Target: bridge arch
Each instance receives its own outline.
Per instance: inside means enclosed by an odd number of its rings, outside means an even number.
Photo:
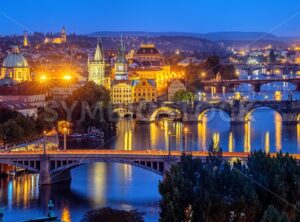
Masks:
[[[289,84],[290,88],[292,86],[291,90],[296,90],[297,88],[297,84],[296,84],[293,82],[287,80],[286,82],[283,78],[282,81],[270,82],[261,84],[260,86],[260,90],[265,90],[265,89],[269,84],[273,84],[271,85],[274,86],[274,89],[271,89],[273,90],[275,89],[276,91],[276,87],[278,89],[283,89],[283,88],[288,86]],[[279,84],[283,86],[282,87],[280,86],[279,85]],[[277,84],[278,86],[278,87],[276,86]]]
[[[256,106],[258,107],[254,107],[248,111],[245,115],[245,122],[248,122],[252,120],[251,117],[255,111],[262,110],[266,110],[273,111],[280,115],[281,119],[282,122],[283,120],[283,116],[281,112],[276,109],[273,108],[268,106]]]
[[[216,115],[219,115],[222,120],[230,122],[230,113],[228,111],[218,107],[209,107],[201,111],[200,112],[197,117],[197,118],[199,122],[203,121],[204,117],[208,112],[212,111],[216,111]],[[211,120],[216,116],[214,115],[210,116],[209,117],[207,120],[207,121]]]
[[[134,113],[129,110],[125,108],[119,107],[121,108],[117,108],[113,110],[113,114],[117,114],[118,116],[118,117],[122,118],[127,117],[134,117]]]
[[[150,116],[150,122],[155,121],[158,116],[162,114],[168,115],[169,117],[174,118],[182,118],[183,116],[182,112],[179,110],[175,108],[164,106],[162,107],[160,107],[153,111],[151,115]]]
[[[163,161],[159,160],[154,161],[146,160],[134,160],[136,161],[125,159],[127,160],[119,159],[112,159],[102,158],[99,158],[95,159],[90,159],[74,161],[75,162],[71,163],[52,169],[50,169],[50,173],[53,175],[64,171],[68,171],[81,166],[84,165],[96,163],[101,162],[106,163],[110,163],[125,164],[134,166],[145,170],[150,171],[161,176],[163,175],[165,169],[165,165]]]

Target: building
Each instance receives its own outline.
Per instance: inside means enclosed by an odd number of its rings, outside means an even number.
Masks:
[[[1,69],[1,74],[0,78],[10,77],[10,78],[19,83],[22,82],[31,81],[32,77],[30,72],[30,68],[28,62],[20,52],[18,46],[14,46],[11,53],[4,58]]]
[[[134,80],[143,79],[155,80],[156,85],[158,94],[164,94],[167,88],[168,82],[173,78],[171,73],[170,66],[164,62],[164,58],[154,44],[141,44],[140,48],[135,51],[133,61],[130,67],[129,74],[130,72],[130,78]]]
[[[102,46],[98,39],[97,45],[94,56],[92,60],[88,60],[88,80],[91,81],[95,82],[98,85],[104,85],[105,83],[105,65],[104,54]]]
[[[0,102],[0,108],[7,109],[18,112],[25,116],[34,117],[38,116],[37,115],[37,107],[32,106],[27,103],[16,101],[10,101],[8,102]]]
[[[145,101],[146,102],[156,102],[157,100],[157,93],[155,80],[145,79],[141,79],[139,80],[133,80],[132,83],[133,102]]]
[[[111,99],[113,104],[129,104],[133,102],[132,95],[132,88],[131,81],[129,80],[116,80],[114,81],[113,81],[111,93]]]
[[[191,64],[199,65],[200,64],[204,61],[203,60],[195,58],[196,57],[188,57],[184,59],[177,63],[178,66],[186,67],[190,65]]]
[[[82,85],[76,82],[72,82],[67,84],[65,82],[57,81],[55,85],[54,83],[52,87],[51,85],[50,92],[51,100],[54,101],[58,102],[66,100],[69,96],[71,96],[73,92],[82,86]]]
[[[10,86],[0,86],[0,102],[25,103],[23,104],[25,104],[35,108],[40,107],[44,107],[46,104],[46,91],[38,88],[31,82],[28,83],[24,83],[16,85]]]
[[[158,66],[162,65],[163,58],[161,54],[155,46],[154,44],[141,44],[140,48],[136,50],[136,51],[134,54],[134,62],[136,62],[140,64],[142,66]]]
[[[122,36],[121,37],[121,38],[118,49],[118,53],[115,61],[114,68],[114,72],[115,80],[127,80],[128,78],[128,64],[125,55],[125,47]]]
[[[179,90],[183,90],[186,91],[186,87],[184,83],[180,80],[176,79],[178,80],[175,80],[171,81],[168,87],[168,99],[169,101],[173,100],[173,98],[176,92],[181,91]]]
[[[62,27],[61,31],[60,36],[52,37],[54,36],[49,36],[45,37],[44,42],[46,44],[59,44],[66,43],[67,41],[67,36],[66,31],[64,27]]]

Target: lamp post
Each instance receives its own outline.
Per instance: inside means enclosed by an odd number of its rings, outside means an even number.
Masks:
[[[186,126],[184,129],[184,143],[183,152],[185,153],[187,150],[187,137],[188,129]]]
[[[43,154],[46,155],[46,131],[43,131]]]
[[[66,138],[68,129],[65,127],[63,128],[64,142],[64,146],[63,150],[66,151],[67,147]]]
[[[168,156],[171,156],[171,146],[170,148],[171,144],[171,140],[170,142],[171,137],[171,133],[169,130],[168,135]]]

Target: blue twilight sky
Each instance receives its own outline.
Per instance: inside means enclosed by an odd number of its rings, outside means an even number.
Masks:
[[[64,24],[68,32],[89,33],[96,31],[167,31],[198,32],[203,33],[221,31],[264,31],[279,35],[296,35],[300,36],[300,0],[0,0],[0,34],[20,34],[26,29],[29,31],[40,31],[44,32],[53,31],[59,31]]]

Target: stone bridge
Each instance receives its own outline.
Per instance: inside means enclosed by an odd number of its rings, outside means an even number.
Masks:
[[[294,84],[297,91],[300,91],[300,78],[285,78],[287,79],[279,78],[275,78],[271,79],[261,79],[255,80],[257,79],[245,80],[225,80],[217,81],[213,80],[203,81],[200,83],[202,91],[203,90],[207,90],[211,88],[211,87],[215,87],[216,91],[219,92],[223,92],[221,91],[226,90],[228,91],[233,89],[237,87],[242,84],[248,84],[252,86],[254,91],[256,92],[260,92],[261,88],[261,86],[268,83],[281,82],[285,82]]]
[[[247,101],[231,100],[233,101],[209,102],[201,101],[190,104],[184,103],[148,103],[132,104],[127,106],[123,106],[122,109],[131,114],[136,116],[137,121],[143,123],[150,123],[156,120],[162,115],[166,115],[176,120],[176,119],[185,122],[201,122],[205,113],[211,110],[221,110],[223,121],[227,121],[233,124],[243,124],[250,120],[250,117],[253,111],[259,108],[269,108],[277,112],[281,115],[283,124],[297,124],[299,120],[300,108],[300,101]],[[114,110],[120,109],[119,107]]]
[[[297,64],[277,64],[259,65],[240,64],[236,64],[234,65],[236,69],[245,71],[249,74],[247,75],[252,75],[254,71],[261,70],[269,70],[271,74],[272,72],[274,75],[275,71],[275,70],[279,70],[281,74],[296,74],[299,70],[300,72],[300,66]]]

